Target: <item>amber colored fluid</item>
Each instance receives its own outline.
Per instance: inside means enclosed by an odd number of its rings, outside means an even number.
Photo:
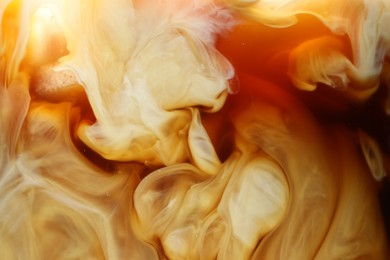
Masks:
[[[229,32],[221,36],[217,44],[217,48],[232,64],[236,72],[236,80],[241,88],[237,93],[229,96],[225,105],[220,112],[212,114],[206,113],[202,114],[202,120],[204,125],[207,130],[221,160],[226,159],[232,149],[233,145],[234,131],[231,120],[245,105],[256,102],[256,100],[261,99],[266,95],[268,99],[272,99],[281,106],[288,106],[289,102],[287,96],[283,97],[279,88],[283,88],[295,96],[303,95],[293,87],[288,77],[288,59],[290,51],[303,42],[318,37],[331,34],[331,32],[318,20],[310,16],[300,16],[299,22],[295,25],[287,28],[272,28],[253,21],[245,21],[238,25]],[[317,103],[325,107],[338,107],[338,104],[331,105],[327,102],[322,101]],[[323,94],[321,98],[317,99],[324,100]]]
[[[280,95],[281,91],[273,91],[272,88],[282,88],[313,114],[320,125],[324,126],[341,125],[353,132],[361,129],[370,134],[379,144],[386,157],[390,159],[390,120],[383,108],[383,104],[387,96],[388,86],[381,85],[377,93],[364,103],[356,103],[349,98],[347,92],[333,89],[320,83],[315,91],[309,92],[296,89],[292,84],[288,76],[288,61],[290,51],[304,41],[332,34],[319,20],[308,15],[299,16],[298,24],[288,28],[271,28],[252,21],[246,21],[236,27],[230,32],[220,37],[217,46],[218,50],[231,61],[236,71],[237,78],[240,83],[240,91],[234,95],[230,95],[224,108],[215,114],[207,114],[202,117],[204,124],[219,155],[223,161],[228,155],[233,147],[232,139],[221,138],[227,136],[233,138],[234,132],[231,122],[232,116],[249,103],[254,102],[256,98],[263,98],[264,92],[268,92],[267,98],[278,100],[280,105],[289,105],[288,97],[285,101]],[[381,185],[379,196],[388,236],[390,236],[390,188],[390,178],[386,178]],[[347,36],[338,36],[345,44],[346,56],[353,61],[349,40]],[[256,88],[263,88],[263,90],[256,90]]]
[[[211,114],[206,113],[202,114],[202,121],[221,160],[224,161],[230,154],[234,146],[234,135],[236,131],[233,125],[234,118],[239,115],[241,111],[248,109],[250,106],[262,101],[284,110],[293,110],[300,109],[301,106],[293,96],[283,88],[276,84],[248,74],[238,72],[237,75],[240,79],[241,90],[235,95],[230,95],[227,100],[225,105],[219,112]]]
[[[319,20],[312,16],[308,15],[300,15],[296,24],[290,27],[284,28],[272,28],[253,21],[245,21],[238,25],[229,32],[219,38],[217,45],[218,50],[229,59],[238,73],[245,73],[264,80],[269,81],[286,89],[294,95],[301,99],[311,107],[321,113],[327,114],[330,112],[344,113],[353,105],[348,98],[346,93],[342,91],[336,91],[320,84],[316,90],[312,92],[301,91],[296,89],[292,84],[288,76],[289,60],[289,56],[291,51],[304,42],[321,37],[333,35]],[[351,50],[349,41],[347,36],[334,36],[339,38],[345,43],[345,55],[352,60]],[[245,88],[248,86],[241,84],[241,88]]]
[[[217,47],[221,53],[229,59],[237,70],[263,78],[271,79],[280,82],[286,82],[288,59],[288,53],[300,44],[308,40],[327,35],[332,33],[318,20],[311,16],[306,15],[299,17],[299,22],[291,27],[283,28],[272,28],[253,21],[245,21],[238,25],[230,32],[220,37]]]
[[[320,122],[328,124],[340,123],[356,129],[363,128],[377,138],[385,151],[390,153],[390,122],[385,114],[381,105],[387,96],[386,86],[381,86],[378,92],[371,98],[363,103],[358,103],[350,98],[347,91],[337,90],[319,83],[315,91],[303,91],[295,88],[288,77],[289,55],[292,50],[306,41],[320,37],[332,35],[328,28],[323,25],[321,21],[310,15],[299,15],[297,24],[286,28],[272,28],[253,21],[245,21],[235,27],[228,33],[220,37],[217,46],[218,50],[229,59],[237,73],[237,79],[240,83],[241,92],[228,98],[235,99],[247,91],[246,88],[261,87],[261,84],[249,84],[242,82],[242,75],[247,74],[262,80],[267,81],[284,89],[301,102],[315,115]],[[346,57],[353,61],[349,39],[344,35],[337,35],[343,42]]]

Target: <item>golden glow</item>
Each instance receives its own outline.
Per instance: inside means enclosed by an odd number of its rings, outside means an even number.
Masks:
[[[27,58],[30,64],[37,66],[41,66],[48,63],[52,62],[57,59],[58,59],[58,55],[63,55],[64,50],[66,46],[62,35],[56,23],[55,18],[51,10],[47,7],[41,7],[32,15],[31,22],[31,30],[30,34],[29,45],[27,48]]]
[[[346,259],[386,259],[390,257],[385,211],[378,200],[378,194],[388,182],[389,150],[389,95],[380,95],[389,89],[390,7],[387,1],[337,0],[300,1],[190,0],[60,0],[10,1],[0,2],[1,29],[0,34],[0,220],[0,259]]]

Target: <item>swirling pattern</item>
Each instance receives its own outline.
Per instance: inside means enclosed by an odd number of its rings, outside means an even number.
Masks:
[[[156,0],[101,0],[91,1],[69,0],[1,0],[0,8],[0,259],[386,259],[390,257],[386,219],[378,199],[379,188],[387,181],[388,158],[383,140],[360,125],[341,120],[371,102],[378,101],[380,114],[388,123],[389,97],[380,94],[389,87],[390,6],[387,1],[322,1]]]

